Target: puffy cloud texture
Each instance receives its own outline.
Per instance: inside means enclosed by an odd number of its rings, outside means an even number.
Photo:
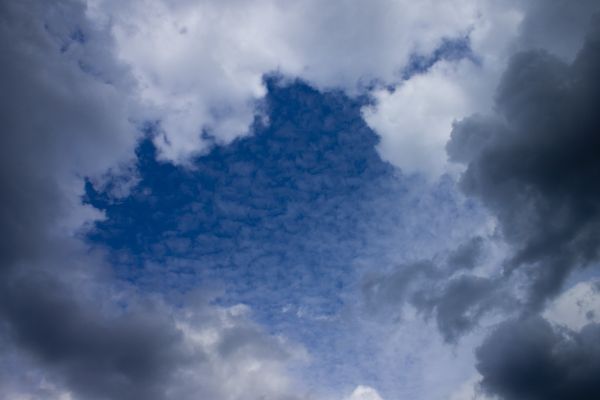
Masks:
[[[507,272],[523,267],[530,271],[531,285],[529,300],[533,306],[540,305],[548,296],[555,295],[570,272],[576,267],[590,265],[598,260],[599,210],[599,194],[596,183],[600,178],[597,151],[600,146],[599,121],[594,108],[600,97],[597,72],[600,67],[598,25],[597,19],[574,63],[570,65],[543,51],[532,51],[517,54],[513,57],[498,89],[496,105],[499,114],[492,117],[473,116],[456,124],[447,148],[452,160],[467,164],[467,169],[461,183],[465,193],[478,197],[498,217],[504,236],[515,248],[514,255],[507,265]]]

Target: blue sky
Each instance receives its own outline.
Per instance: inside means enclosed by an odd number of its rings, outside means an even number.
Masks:
[[[8,95],[1,101],[0,172],[0,278],[0,399],[181,400],[453,400],[594,399],[600,397],[598,352],[600,194],[598,190],[598,120],[594,107],[600,97],[597,2],[490,0],[336,2],[260,0],[245,2],[68,0],[57,4],[31,0],[0,5],[1,81]]]

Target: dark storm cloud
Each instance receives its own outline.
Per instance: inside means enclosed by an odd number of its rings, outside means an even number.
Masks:
[[[547,399],[564,400],[591,400],[600,398],[600,324],[588,324],[579,332],[553,327],[542,318],[534,317],[529,319],[504,322],[490,335],[476,352],[478,361],[477,368],[482,376],[481,386],[487,393],[500,396],[503,400],[543,400]]]
[[[166,384],[185,358],[183,351],[181,334],[160,312],[149,310],[145,312],[127,312],[120,316],[105,316],[79,294],[52,278],[38,271],[38,276],[34,278],[14,278],[2,285],[0,313],[9,323],[9,336],[20,346],[33,354],[65,380],[68,387],[89,399],[161,399],[166,397]]]
[[[81,202],[85,176],[97,176],[131,158],[139,135],[130,122],[126,100],[121,91],[127,84],[128,76],[119,64],[110,57],[110,39],[86,21],[84,4],[76,1],[50,2],[24,0],[0,2],[0,78],[3,92],[0,107],[0,398],[24,396],[46,400],[54,392],[57,398],[64,389],[77,399],[114,399],[223,398],[226,394],[217,377],[219,370],[253,357],[275,364],[288,357],[284,346],[274,342],[258,328],[242,318],[224,317],[217,308],[195,303],[191,314],[200,321],[190,321],[190,316],[111,278],[101,257],[81,242],[73,230],[99,214]],[[229,352],[208,363],[205,348],[190,341],[181,327],[181,323],[220,330],[225,319],[230,340],[225,346]],[[260,385],[260,379],[271,379],[260,370],[255,374],[256,389],[246,391],[247,398],[284,398]],[[14,359],[25,367],[13,370]],[[241,347],[248,350],[242,354],[237,350]]]
[[[569,65],[552,55],[540,50],[516,54],[512,59],[498,89],[496,100],[497,117],[472,116],[455,125],[447,150],[452,160],[466,164],[467,168],[461,180],[462,189],[468,195],[477,197],[497,216],[505,238],[514,247],[514,255],[507,263],[507,272],[524,267],[531,279],[530,304],[535,307],[542,305],[545,299],[558,293],[564,280],[575,267],[589,265],[597,261],[600,248],[600,157],[600,115],[597,111],[600,95],[600,21],[596,17],[585,43],[573,64]]]
[[[597,109],[600,99],[600,18],[594,17],[583,46],[572,63],[566,62],[582,28],[574,22],[588,19],[585,14],[597,6],[591,2],[577,3],[582,7],[572,7],[573,3],[557,2],[545,10],[541,2],[535,6],[540,13],[527,16],[523,31],[523,47],[535,47],[550,39],[542,34],[554,28],[550,21],[557,20],[556,29],[566,36],[549,48],[560,53],[561,58],[542,50],[524,51],[513,56],[498,88],[496,99],[496,116],[475,115],[455,124],[447,149],[451,160],[465,164],[467,168],[461,179],[461,186],[466,194],[478,198],[497,218],[504,238],[510,246],[509,256],[505,263],[505,278],[526,282],[526,317],[501,323],[477,350],[477,368],[482,376],[481,386],[487,393],[508,400],[567,399],[597,399],[600,395],[600,386],[597,378],[600,373],[600,327],[596,324],[587,325],[579,332],[553,326],[537,315],[547,300],[560,292],[566,279],[578,268],[595,266],[600,258],[600,115]]]
[[[2,52],[0,67],[3,95],[0,101],[0,230],[0,268],[4,269],[23,255],[33,255],[40,252],[39,245],[45,241],[43,231],[62,221],[71,208],[69,196],[78,189],[70,175],[75,168],[82,173],[91,174],[124,154],[135,140],[135,135],[131,134],[124,111],[126,108],[113,87],[91,78],[79,68],[77,60],[89,57],[78,53],[75,45],[69,52],[60,52],[61,45],[68,40],[68,31],[84,24],[82,6],[75,2],[64,2],[54,8],[39,2],[25,1],[20,2],[3,2],[0,6],[0,48]],[[71,19],[69,23],[64,22],[65,14]],[[57,26],[66,32],[55,31]],[[104,113],[110,113],[110,119]]]
[[[0,318],[9,336],[2,337],[56,371],[67,384],[89,398],[129,399],[134,398],[161,399],[169,368],[180,354],[172,350],[181,342],[174,327],[163,319],[151,320],[149,313],[132,314],[116,318],[104,316],[99,304],[86,301],[86,285],[76,287],[72,284],[85,275],[92,279],[95,260],[90,258],[88,266],[79,265],[81,255],[71,239],[66,239],[60,234],[65,218],[78,209],[84,219],[86,209],[80,205],[76,195],[82,184],[72,173],[73,167],[82,173],[95,173],[119,158],[112,156],[126,151],[136,139],[128,127],[121,103],[112,87],[88,75],[78,64],[75,44],[67,51],[71,33],[85,26],[84,10],[80,3],[68,1],[53,7],[40,2],[25,1],[21,2],[3,2],[0,6],[0,45],[3,61],[0,66],[3,94],[0,104],[1,131],[0,140],[0,271]]]
[[[524,19],[521,25],[519,41],[517,45],[518,49],[523,50],[538,49],[542,48],[569,61],[574,58],[584,39],[589,25],[590,17],[600,10],[600,5],[597,0],[579,0],[575,2],[568,0],[554,0],[550,1],[540,0],[527,0],[522,3],[525,13]]]

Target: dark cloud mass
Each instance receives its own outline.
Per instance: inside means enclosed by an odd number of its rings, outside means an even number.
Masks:
[[[575,2],[568,0],[529,0],[522,3],[526,12],[521,26],[519,42],[516,47],[521,50],[542,48],[567,60],[572,60],[581,46],[586,34],[591,16],[596,12],[600,11],[600,5],[597,0],[579,0]]]
[[[79,295],[50,277],[41,274],[35,279],[13,279],[10,284],[4,285],[1,299],[3,316],[10,323],[9,336],[20,346],[36,354],[44,364],[58,371],[69,387],[90,399],[108,398],[113,399],[161,399],[166,397],[165,386],[185,358],[183,351],[181,334],[158,311],[149,309],[145,312],[129,312],[119,316],[105,316],[94,310],[94,305],[80,298],[73,298]]]
[[[515,253],[507,264],[507,272],[524,266],[531,278],[530,304],[537,308],[548,297],[557,294],[568,274],[576,267],[597,263],[600,239],[600,156],[600,114],[596,111],[600,97],[600,24],[596,18],[584,46],[571,66],[542,50],[519,53],[513,57],[498,89],[496,103],[498,115],[494,117],[473,116],[456,124],[447,147],[451,159],[468,165],[460,183],[465,193],[478,198],[497,216],[506,240],[514,246]]]
[[[576,269],[597,267],[600,252],[600,128],[600,19],[595,16],[583,45],[572,64],[543,50],[533,50],[514,54],[500,83],[496,96],[496,116],[475,115],[455,124],[447,150],[451,160],[465,164],[466,170],[461,179],[462,190],[468,195],[477,197],[497,218],[503,235],[511,250],[504,269],[505,277],[526,282],[524,317],[500,324],[477,350],[477,368],[482,376],[481,385],[485,392],[506,400],[569,399],[596,399],[600,397],[600,346],[600,329],[597,324],[589,324],[578,332],[555,325],[536,315],[549,299],[559,294],[566,280]],[[557,19],[557,9],[546,10],[536,23],[534,14],[526,24],[524,32],[531,40],[549,25],[540,22],[545,17]],[[591,4],[585,3],[584,7],[565,13],[583,20],[582,10]],[[444,306],[460,304],[464,291]],[[578,29],[570,22],[559,24],[559,29]],[[569,35],[557,47],[569,48]]]
[[[98,216],[97,211],[81,202],[85,176],[97,177],[132,157],[139,134],[131,122],[127,102],[120,90],[127,86],[128,75],[109,53],[110,40],[86,20],[84,5],[80,2],[0,1],[0,76],[3,94],[0,105],[0,399],[57,399],[70,398],[95,400],[221,398],[227,394],[215,374],[233,364],[242,368],[255,357],[277,370],[277,363],[289,357],[285,348],[243,317],[232,316],[227,310],[208,306],[206,301],[194,302],[193,311],[184,314],[149,294],[145,294],[112,278],[102,257],[82,242],[74,229]],[[230,349],[228,354],[214,355],[215,350],[194,342],[183,330],[198,332],[207,327],[221,331],[225,322],[230,339],[221,346]],[[251,389],[245,390],[247,398],[289,398],[275,384],[273,389],[256,382],[280,379],[259,367]],[[244,373],[229,369],[228,376],[240,376],[239,384],[243,386]],[[213,354],[213,360],[207,361],[207,353]]]
[[[61,52],[61,47],[70,42],[70,31],[86,25],[81,4],[74,2],[64,2],[61,7],[54,8],[39,2],[26,1],[22,2],[1,2],[0,7],[0,48],[3,52],[0,67],[3,95],[0,101],[1,116],[0,155],[0,234],[3,239],[0,243],[0,262],[3,269],[24,255],[40,254],[40,244],[47,240],[43,231],[64,223],[67,216],[79,201],[74,196],[82,188],[73,173],[94,174],[125,156],[137,138],[127,121],[126,106],[113,87],[91,77],[79,68],[78,61],[88,60],[91,54],[74,45],[67,51]],[[70,19],[71,23],[64,24],[65,15]]]
[[[477,368],[483,377],[481,384],[483,389],[491,394],[495,394],[506,400],[544,400],[548,399],[559,400],[591,400],[600,398],[600,324],[590,324],[582,328],[581,332],[574,332],[567,329],[553,327],[546,321],[538,316],[525,320],[507,321],[491,334],[477,351],[478,364]]]
[[[69,29],[84,28],[83,7],[77,2],[64,2],[61,7],[53,8],[39,2],[19,2],[3,2],[0,6],[0,45],[3,55],[0,72],[4,94],[0,103],[2,123],[0,139],[0,236],[0,319],[2,323],[2,339],[58,371],[71,386],[88,398],[157,398],[164,378],[164,369],[177,353],[168,354],[178,342],[177,332],[163,320],[150,321],[147,314],[113,318],[100,312],[101,303],[85,300],[94,293],[88,279],[96,279],[99,286],[103,278],[95,273],[97,260],[85,257],[73,239],[63,234],[69,230],[65,217],[79,213],[84,220],[88,211],[77,198],[82,185],[72,173],[73,168],[93,175],[121,157],[135,140],[114,88],[88,75],[78,65],[75,44],[68,53],[63,47],[71,42]],[[70,18],[71,26],[64,25],[65,14]],[[1,388],[0,397],[10,395]],[[27,387],[24,391],[34,391],[35,387]],[[0,374],[14,373],[1,370]]]

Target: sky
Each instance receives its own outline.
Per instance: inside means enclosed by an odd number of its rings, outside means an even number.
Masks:
[[[0,400],[592,400],[600,398],[600,144],[600,3],[594,0],[374,0],[370,1],[196,0],[9,0],[0,2],[0,238]]]

